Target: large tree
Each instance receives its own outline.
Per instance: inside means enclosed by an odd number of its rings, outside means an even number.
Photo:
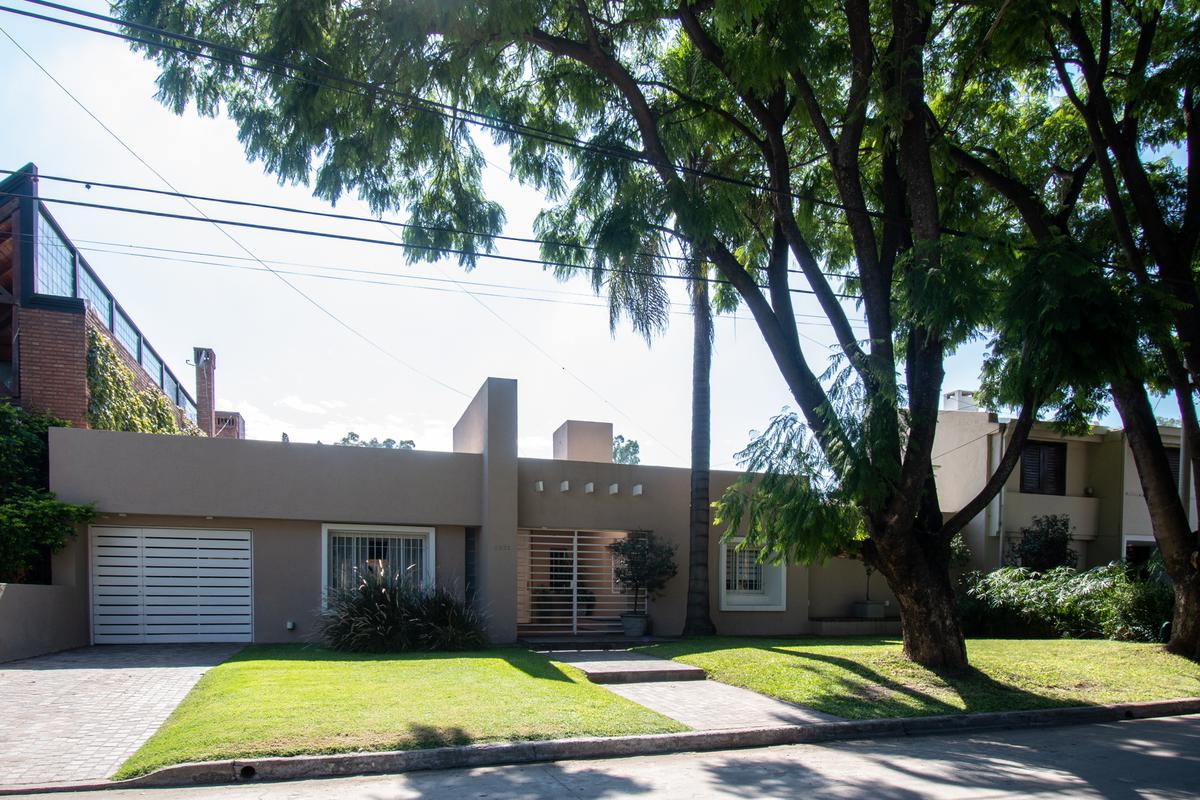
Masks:
[[[1091,332],[1098,349],[1090,369],[1096,386],[1107,384],[1126,430],[1158,544],[1176,593],[1170,650],[1200,659],[1200,544],[1168,462],[1146,387],[1176,392],[1196,489],[1200,488],[1200,432],[1195,405],[1196,377],[1200,364],[1200,287],[1197,283],[1197,238],[1200,234],[1200,130],[1196,102],[1200,71],[1200,19],[1195,2],[1117,3],[1095,0],[1077,3],[979,3],[963,19],[957,34],[974,49],[983,69],[973,80],[950,81],[929,110],[953,164],[989,188],[1000,202],[993,213],[1010,216],[1025,232],[1031,247],[1073,252],[1075,268],[1067,293],[1107,293],[1111,311],[1094,321],[1107,330]]]
[[[743,495],[759,522],[777,519],[778,503],[794,495],[848,523],[837,530],[817,529],[820,512],[786,528],[766,525],[750,531],[777,557],[820,558],[860,535],[865,559],[885,576],[900,605],[906,654],[925,665],[958,668],[967,662],[948,571],[951,538],[999,490],[1050,387],[1018,368],[1007,385],[1022,403],[1013,443],[979,497],[945,521],[938,503],[931,460],[945,356],[984,324],[1000,326],[987,219],[939,172],[926,111],[926,68],[960,6],[919,0],[865,0],[743,3],[730,0],[607,2],[416,0],[396,2],[123,0],[115,7],[161,67],[161,98],[180,111],[193,101],[202,113],[227,112],[236,122],[247,153],[283,180],[309,182],[327,200],[355,190],[379,211],[405,208],[415,226],[405,231],[415,259],[453,249],[468,267],[503,226],[503,213],[480,189],[482,157],[472,137],[482,128],[507,147],[514,176],[544,190],[548,203],[539,220],[544,257],[617,276],[634,304],[657,291],[663,237],[678,236],[750,310],[800,413],[794,441],[814,475],[779,475],[783,493]],[[801,349],[795,316],[796,296],[812,297],[828,319],[845,372],[834,395]],[[139,26],[156,26],[220,43],[218,51],[193,40],[182,52],[152,43],[178,44]],[[852,301],[865,317],[866,336],[857,333],[847,310]],[[970,72],[969,52],[953,58]]]

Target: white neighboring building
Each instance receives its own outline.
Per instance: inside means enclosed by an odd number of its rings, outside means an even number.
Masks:
[[[1007,548],[1036,515],[1066,514],[1073,528],[1072,548],[1078,553],[1081,569],[1120,559],[1139,561],[1149,557],[1155,545],[1150,519],[1134,461],[1123,431],[1097,426],[1086,436],[1063,436],[1049,423],[1035,423],[1019,464],[1000,493],[962,532],[973,555],[972,569],[991,570],[1003,565]],[[999,420],[996,415],[979,409],[970,390],[945,391],[933,452],[936,480],[943,514],[949,515],[960,509],[978,493],[998,463],[1012,435],[1012,422]],[[1181,458],[1181,428],[1161,427],[1160,431],[1193,526],[1197,525],[1197,507],[1191,495],[1192,482],[1187,458]]]

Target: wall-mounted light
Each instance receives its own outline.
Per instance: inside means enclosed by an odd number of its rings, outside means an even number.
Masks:
[[[290,631],[294,631],[296,628],[296,623],[289,619],[286,623],[286,630]]]
[[[619,484],[617,483],[609,484],[608,491],[610,495],[617,495],[619,492]]]
[[[594,493],[594,482],[587,482],[584,486],[584,490],[585,494],[589,494],[589,495]]]
[[[643,485],[639,483],[640,484],[634,484],[631,492],[634,497],[643,495]]]
[[[535,492],[540,493],[544,492],[544,482],[540,480],[534,482],[533,486]]]
[[[570,481],[565,480],[560,482],[560,492],[566,493],[570,491]]]

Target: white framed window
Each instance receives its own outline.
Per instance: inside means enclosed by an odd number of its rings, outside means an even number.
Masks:
[[[760,560],[762,553],[761,548],[741,547],[742,539],[722,541],[719,564],[720,611],[786,611],[786,565],[782,563],[765,563]]]
[[[330,592],[354,587],[368,571],[389,579],[403,578],[425,587],[433,586],[435,573],[435,530],[431,527],[395,526],[326,523],[322,527],[322,602]]]

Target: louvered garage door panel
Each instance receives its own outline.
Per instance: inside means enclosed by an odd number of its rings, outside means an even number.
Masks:
[[[252,633],[252,556],[250,531],[93,528],[93,627],[95,643],[250,642]]]

